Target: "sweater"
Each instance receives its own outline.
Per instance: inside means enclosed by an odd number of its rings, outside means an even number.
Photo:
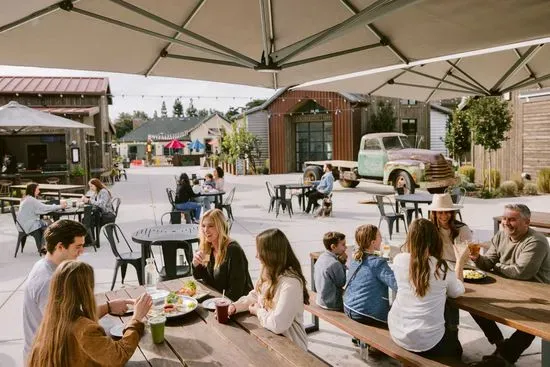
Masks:
[[[480,255],[476,261],[476,266],[483,270],[492,270],[508,278],[514,279],[535,281],[548,284],[550,283],[550,252],[548,242],[544,236],[530,227],[528,231],[523,239],[515,242],[503,231],[499,231],[490,241],[490,247],[485,255]]]
[[[144,323],[132,319],[125,327],[123,337],[117,341],[106,335],[104,329],[96,322],[84,317],[80,317],[72,324],[70,340],[67,353],[70,357],[70,366],[124,366],[134,353],[144,332]],[[29,360],[29,366],[38,367],[49,367],[42,361],[38,360],[36,354]],[[37,340],[34,348],[41,348],[41,340]]]
[[[251,278],[248,269],[248,262],[244,251],[236,241],[231,241],[228,245],[225,259],[216,270],[214,267],[215,260],[213,255],[205,268],[201,263],[197,266],[192,265],[193,271],[193,276],[197,279],[202,279],[208,285],[214,288],[220,293],[225,290],[225,296],[234,301],[250,292],[253,288]]]
[[[348,273],[348,284],[344,296],[344,307],[363,316],[369,317],[378,321],[387,322],[387,316],[390,308],[388,296],[388,287],[397,292],[397,285],[393,271],[389,266],[386,259],[378,256],[368,254],[364,254],[362,261],[353,260],[351,264]],[[356,271],[356,273],[353,279],[351,278]]]
[[[97,193],[93,192],[90,199],[90,203],[95,206],[101,208],[104,213],[110,213],[114,214],[114,208],[112,204],[112,200],[111,195],[108,190],[102,189]]]
[[[191,186],[189,185],[184,185],[180,184],[177,188],[176,194],[175,201],[176,204],[189,202],[192,199],[197,196],[193,191]]]
[[[341,263],[333,252],[328,251],[324,251],[319,257],[314,266],[315,270],[314,274],[315,274],[314,280],[317,293],[317,297],[316,301],[318,305],[324,308],[334,310],[343,310],[343,302],[342,298],[343,290],[346,280],[346,269],[345,265]]]
[[[439,227],[439,233],[443,243],[443,251],[442,255],[443,259],[449,261],[456,262],[456,258],[453,247],[455,241],[451,237],[450,229],[446,229]],[[458,223],[457,227],[459,232],[458,234],[457,241],[464,242],[472,239],[472,232],[468,226],[462,223]]]
[[[303,323],[303,314],[304,310],[303,295],[303,284],[297,277],[282,275],[279,279],[273,299],[273,309],[266,309],[264,306],[264,298],[263,294],[269,285],[264,282],[261,292],[253,290],[247,295],[240,298],[234,305],[237,312],[247,311],[250,305],[257,303],[259,307],[257,311],[257,317],[261,325],[265,328],[276,334],[281,334],[290,339],[302,349],[307,351],[307,335]]]
[[[40,219],[40,215],[47,214],[62,208],[60,205],[51,205],[45,204],[41,202],[32,196],[26,196],[21,202],[17,216],[17,219],[21,226],[23,231],[28,234],[42,227],[43,225]]]

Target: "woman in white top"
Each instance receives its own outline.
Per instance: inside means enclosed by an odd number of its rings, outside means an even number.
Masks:
[[[398,288],[397,295],[388,315],[388,324],[391,335],[396,344],[410,351],[429,355],[461,357],[462,353],[457,331],[446,328],[445,307],[447,297],[456,298],[465,293],[462,271],[469,254],[467,246],[463,252],[456,255],[457,261],[454,273],[448,266],[446,262],[442,257],[442,242],[434,224],[422,218],[414,221],[410,226],[405,246],[407,252],[399,254],[394,258],[393,268]]]
[[[456,211],[460,209],[462,206],[453,204],[451,196],[448,194],[434,194],[432,202],[428,207],[430,214],[430,219],[434,224],[438,230],[443,244],[442,258],[448,261],[456,262],[456,259],[453,246],[456,243],[461,243],[472,240],[472,232],[468,226],[460,221],[456,220]]]
[[[269,229],[256,236],[257,257],[260,261],[261,267],[260,277],[254,289],[247,295],[242,297],[229,306],[229,315],[248,310],[252,314],[257,316],[259,321],[262,326],[276,334],[281,334],[290,339],[302,349],[307,351],[307,336],[303,324],[304,304],[309,304],[309,296],[306,287],[306,282],[299,263],[286,236],[278,229]]]

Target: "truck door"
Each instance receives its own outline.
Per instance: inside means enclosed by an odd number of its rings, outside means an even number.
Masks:
[[[387,155],[378,138],[373,138],[371,139],[366,139],[359,152],[358,163],[358,170],[360,175],[370,177],[383,178],[384,168],[387,161]]]

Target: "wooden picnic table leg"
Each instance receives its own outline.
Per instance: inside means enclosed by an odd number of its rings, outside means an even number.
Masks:
[[[312,324],[309,325],[305,325],[305,329],[306,333],[309,333],[314,332],[319,330],[319,318],[316,316],[312,314]],[[310,262],[311,270],[310,268],[311,278],[311,287],[312,291],[316,292],[314,273],[315,273],[314,266],[317,260],[311,257],[310,258]]]

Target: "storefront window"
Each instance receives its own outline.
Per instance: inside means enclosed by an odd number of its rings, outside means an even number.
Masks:
[[[332,128],[332,121],[325,121],[323,122],[299,122],[295,124],[296,128],[296,170],[301,172],[303,162],[315,160],[328,160],[332,159],[332,145],[333,141]]]

